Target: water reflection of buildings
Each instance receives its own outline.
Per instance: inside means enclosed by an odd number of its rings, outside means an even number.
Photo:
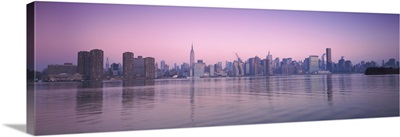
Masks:
[[[342,92],[343,95],[345,91],[351,91],[353,85],[352,84],[351,77],[345,74],[341,74],[339,78],[339,91]]]
[[[194,126],[195,126],[194,120],[195,106],[195,88],[194,83],[195,85],[195,81],[193,78],[190,82],[190,109],[191,113],[190,114],[190,119],[193,127]]]
[[[327,75],[326,77],[327,89],[327,93],[328,103],[329,105],[333,105],[333,99],[332,101],[333,97],[333,90],[332,81],[332,77],[331,75]]]
[[[121,112],[122,120],[131,120],[134,118],[133,116],[137,111],[134,109],[145,110],[154,108],[154,103],[155,89],[153,85],[155,85],[155,81],[153,80],[126,80],[128,81],[123,81],[122,86],[122,110]]]
[[[77,93],[76,96],[76,109],[75,107],[77,118],[77,122],[81,122],[89,124],[93,124],[99,122],[101,117],[103,106],[103,82],[99,81],[88,81],[86,82],[82,82],[78,87]]]
[[[326,83],[325,79],[327,79],[323,76],[319,75],[309,75],[307,76],[306,77],[306,84],[305,88],[306,91],[311,93],[310,95],[316,94],[320,94],[319,90],[320,91],[325,91]],[[315,92],[313,93],[310,92]]]
[[[323,75],[325,76],[320,75],[316,75],[314,76],[310,75],[305,77],[305,90],[307,93],[308,91],[310,96],[314,95],[326,94],[328,104],[331,106],[333,105],[333,85],[332,75]]]

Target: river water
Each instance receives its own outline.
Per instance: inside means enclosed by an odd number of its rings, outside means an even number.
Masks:
[[[52,134],[112,131],[191,127],[269,123],[360,118],[399,116],[399,75],[384,75],[368,76],[361,74],[334,74],[332,75],[302,75],[258,77],[222,78],[174,79],[140,80],[132,81],[75,82],[35,83],[36,91],[27,91],[35,93],[36,120],[35,129],[36,134]]]

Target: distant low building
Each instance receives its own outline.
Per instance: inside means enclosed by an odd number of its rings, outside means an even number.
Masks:
[[[79,81],[83,80],[82,74],[78,73],[78,68],[77,66],[72,64],[73,63],[65,63],[62,65],[48,65],[48,73],[47,77],[48,81]]]
[[[111,66],[111,75],[114,77],[122,75],[121,73],[122,73],[120,70],[120,65],[116,63],[112,63]]]
[[[205,68],[205,63],[201,63],[203,62],[199,60],[198,62],[194,64],[194,77],[202,77],[204,76]]]

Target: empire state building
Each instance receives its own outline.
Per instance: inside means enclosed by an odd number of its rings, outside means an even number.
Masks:
[[[190,76],[193,76],[192,72],[193,74],[193,69],[195,61],[195,56],[193,48],[193,42],[192,44],[190,54]]]

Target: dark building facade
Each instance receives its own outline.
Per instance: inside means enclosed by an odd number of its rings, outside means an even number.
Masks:
[[[265,65],[265,74],[266,76],[271,75],[273,74],[272,69],[272,60],[270,59],[266,59],[265,62],[264,67]]]
[[[350,73],[354,71],[352,69],[353,67],[352,62],[350,60],[346,60],[345,63],[345,72],[346,72]]]
[[[125,79],[133,79],[134,75],[132,74],[134,74],[133,71],[134,73],[133,66],[134,61],[133,58],[134,54],[131,52],[124,52],[123,55],[123,75]]]
[[[141,78],[145,76],[144,60],[145,59],[141,56],[137,56],[139,57],[133,59],[133,69],[134,77],[137,78]]]
[[[327,64],[326,62],[327,68],[327,70],[331,72],[333,71],[332,56],[331,52],[331,48],[326,48],[326,60]]]
[[[103,76],[103,67],[104,59],[103,61],[104,53],[102,50],[98,49],[94,49],[90,51],[90,77],[89,75],[90,80],[102,80]]]
[[[339,61],[338,59],[338,66],[336,70],[338,72],[344,72],[345,70],[345,61],[343,55]]]
[[[120,69],[120,65],[116,63],[112,63],[111,66],[111,75],[114,76],[120,76],[121,74]]]
[[[154,79],[155,77],[155,58],[151,57],[146,57],[145,59],[144,57],[144,62],[145,78],[148,79]]]
[[[84,80],[85,80],[89,79],[90,71],[90,52],[86,51],[81,51],[79,52],[78,53],[78,59],[77,63],[78,61],[77,68],[79,70],[77,70],[82,76]]]

